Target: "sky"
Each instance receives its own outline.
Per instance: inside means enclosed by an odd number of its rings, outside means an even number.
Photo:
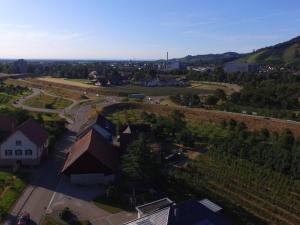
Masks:
[[[300,35],[300,0],[183,0],[0,0],[0,58],[51,59],[165,59],[167,50],[171,58],[183,57],[187,55],[193,55],[233,51],[243,53],[285,41]]]

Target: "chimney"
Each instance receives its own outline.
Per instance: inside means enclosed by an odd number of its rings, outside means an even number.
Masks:
[[[166,66],[166,70],[168,70],[168,64],[169,56],[167,51],[167,57]]]

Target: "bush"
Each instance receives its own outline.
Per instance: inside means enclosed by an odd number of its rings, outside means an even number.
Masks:
[[[73,216],[73,214],[69,208],[67,207],[65,208],[64,208],[62,212],[61,212],[59,216],[60,216],[61,219],[65,221],[69,221]]]

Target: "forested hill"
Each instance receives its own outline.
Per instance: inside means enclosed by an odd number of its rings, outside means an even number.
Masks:
[[[211,64],[222,64],[239,59],[240,58],[246,55],[233,52],[226,52],[228,53],[219,54],[215,54],[199,55],[193,56],[189,55],[183,58],[178,59],[174,59],[172,60],[176,60],[187,65],[197,66]]]
[[[292,65],[298,67],[296,68],[300,68],[300,36],[297,37],[289,41],[278,44],[273,46],[260,49],[237,60],[237,62],[254,63],[261,64],[288,65]]]

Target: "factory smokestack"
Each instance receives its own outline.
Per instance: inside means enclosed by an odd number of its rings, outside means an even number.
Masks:
[[[168,70],[168,65],[169,55],[167,51],[167,57],[166,66],[166,70]]]

